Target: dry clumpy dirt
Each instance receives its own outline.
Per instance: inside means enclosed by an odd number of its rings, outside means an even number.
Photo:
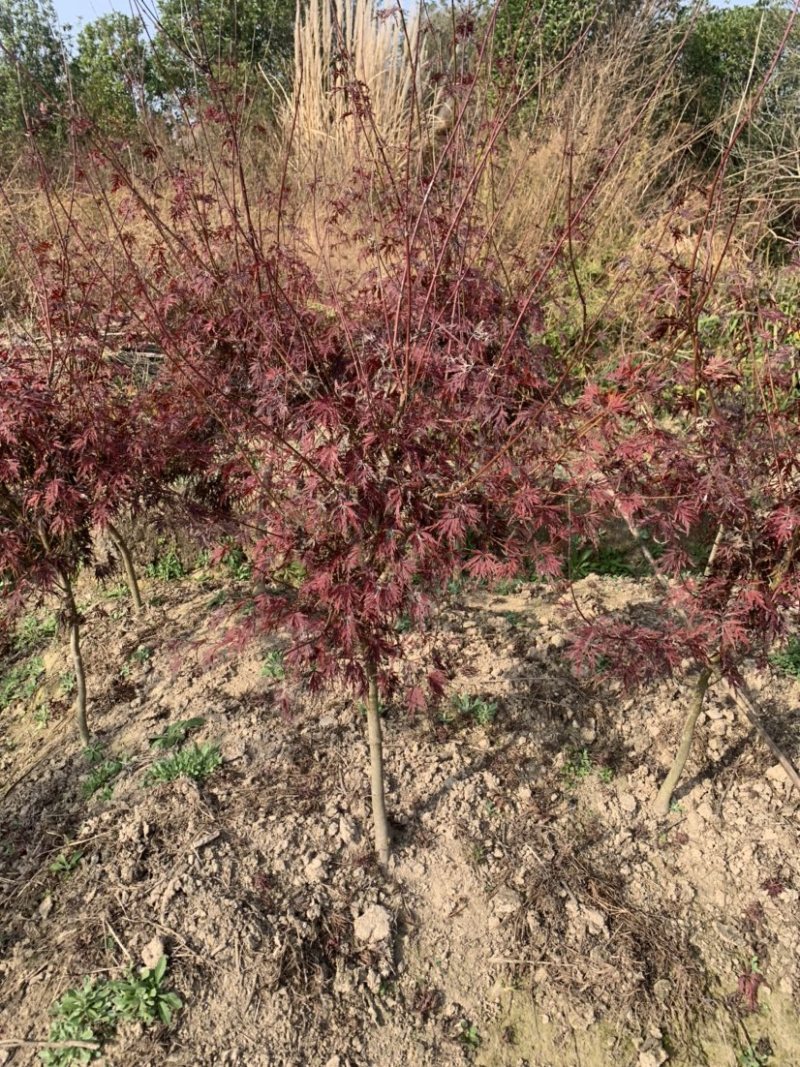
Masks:
[[[144,583],[151,605],[139,618],[92,586],[83,591],[92,727],[107,757],[128,757],[110,796],[81,794],[88,769],[57,681],[69,667],[63,637],[41,651],[48,671],[38,692],[0,714],[0,1065],[36,1064],[38,1049],[22,1042],[47,1041],[51,1004],[86,977],[111,978],[167,952],[167,984],[184,1003],[170,1026],[121,1029],[96,1062],[127,1067],[154,1065],[280,1067],[523,1067],[800,1066],[799,797],[725,697],[712,693],[674,812],[660,823],[649,807],[676,743],[693,679],[656,684],[635,696],[575,680],[563,659],[569,598],[542,591],[486,596],[449,609],[445,624],[460,667],[450,691],[496,703],[494,721],[481,725],[453,710],[410,719],[398,706],[385,710],[385,749],[396,856],[384,877],[371,860],[366,742],[362,713],[349,697],[336,694],[289,722],[274,707],[276,683],[261,672],[268,647],[209,657],[220,628],[220,585],[210,573],[178,582]],[[224,763],[206,780],[147,785],[146,770],[159,756],[147,742],[172,723],[197,715],[207,720],[193,739],[219,744]],[[796,759],[800,753],[797,681],[783,674],[752,673],[770,727]],[[574,587],[582,611],[640,606],[655,594],[646,582],[590,576]],[[80,861],[66,874],[50,871],[55,856],[79,853]]]

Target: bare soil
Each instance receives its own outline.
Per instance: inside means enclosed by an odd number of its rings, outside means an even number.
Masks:
[[[275,708],[276,681],[262,674],[267,645],[229,654],[217,648],[227,617],[215,575],[199,573],[183,581],[142,583],[151,606],[139,618],[91,584],[82,589],[91,725],[107,756],[129,758],[109,793],[85,798],[80,787],[89,772],[59,680],[69,668],[67,643],[59,636],[42,652],[47,672],[36,694],[0,712],[0,1064],[33,1064],[48,1035],[51,1004],[87,976],[112,977],[166,952],[169,984],[184,1002],[171,1026],[123,1029],[97,1062],[124,1067],[168,1064],[189,1067],[436,1067],[471,1063],[494,1067],[798,1066],[800,1062],[799,799],[727,698],[712,691],[674,811],[660,822],[650,808],[679,734],[694,679],[657,683],[631,697],[603,680],[578,682],[564,661],[565,625],[573,597],[527,589],[510,596],[488,595],[447,611],[446,637],[458,665],[450,690],[497,704],[495,718],[484,725],[452,710],[411,718],[397,705],[385,709],[387,788],[396,851],[386,875],[372,861],[364,713],[347,694],[333,693],[287,722]],[[161,756],[147,743],[170,724],[197,715],[207,721],[192,739],[219,744],[224,764],[206,780],[146,785],[146,769]],[[786,674],[751,674],[771,729],[796,759],[800,753],[799,684]],[[585,614],[608,606],[634,611],[655,595],[646,581],[590,577],[575,585],[576,600]],[[55,856],[81,854],[72,871],[52,872]]]

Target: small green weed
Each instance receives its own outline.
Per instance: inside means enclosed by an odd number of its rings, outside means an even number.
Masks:
[[[49,702],[43,702],[36,707],[33,714],[33,720],[38,729],[44,729],[50,724],[51,710]]]
[[[458,695],[453,698],[453,706],[459,714],[473,719],[477,725],[486,726],[494,722],[497,714],[497,704],[472,695]]]
[[[238,545],[233,545],[227,552],[224,558],[225,567],[230,578],[236,581],[248,581],[252,576],[252,567],[243,548]]]
[[[480,842],[474,842],[470,845],[468,857],[473,866],[479,867],[486,866],[488,859],[486,849]]]
[[[115,758],[101,762],[95,762],[91,771],[84,780],[82,790],[84,796],[87,800],[100,791],[103,799],[109,799],[113,791],[112,782],[127,765],[127,760]]]
[[[612,768],[605,766],[596,766],[587,748],[571,749],[562,771],[562,775],[566,788],[574,789],[594,772],[599,780],[602,784],[609,785],[614,779],[614,772]]]
[[[104,594],[104,599],[109,600],[117,600],[124,599],[129,596],[129,591],[128,586],[124,583],[118,583],[107,590]]]
[[[65,671],[59,677],[58,689],[60,697],[67,699],[74,693],[77,687],[76,677],[73,671]]]
[[[102,745],[98,742],[94,742],[82,750],[82,754],[89,765],[94,766],[103,760],[103,750]]]
[[[83,853],[76,849],[75,851],[62,853],[49,865],[48,870],[52,873],[58,875],[67,875],[78,866],[83,857]]]
[[[277,650],[273,650],[268,653],[265,659],[260,672],[263,677],[275,680],[283,680],[285,677],[285,670],[283,654]]]
[[[491,585],[491,591],[498,596],[507,596],[516,594],[526,585],[525,580],[520,578],[512,578],[508,579],[500,579]]]
[[[277,583],[294,588],[299,587],[307,576],[307,571],[305,566],[297,560],[292,562],[275,572],[274,576]]]
[[[145,777],[145,784],[168,783],[182,777],[186,777],[196,781],[201,781],[210,775],[222,762],[221,754],[218,746],[207,744],[199,745],[195,744],[190,747],[182,749],[167,759],[159,761],[150,768]]]
[[[187,720],[181,720],[169,725],[163,734],[149,740],[150,746],[158,750],[167,750],[176,747],[184,742],[190,733],[202,727],[206,721],[204,717],[194,717]]]
[[[211,597],[206,607],[210,610],[216,609],[226,603],[229,597],[228,591],[224,589],[220,589]]]
[[[744,1047],[738,1052],[737,1059],[740,1067],[766,1067],[772,1058],[773,1052],[768,1040],[764,1039],[760,1039],[755,1045],[749,1044]]]
[[[167,960],[163,955],[154,968],[140,968],[137,972],[131,971],[120,980],[102,981],[86,978],[81,988],[68,990],[50,1010],[54,1018],[49,1035],[50,1043],[93,1042],[97,1048],[62,1047],[45,1049],[38,1055],[46,1067],[90,1063],[101,1055],[103,1044],[113,1038],[120,1024],[126,1022],[150,1025],[159,1022],[168,1025],[182,1004],[177,995],[164,989]]]
[[[176,581],[186,577],[187,571],[174,546],[167,549],[167,551],[160,555],[146,568],[147,577],[166,581]]]
[[[138,663],[142,664],[147,662],[153,657],[153,650],[147,646],[139,646],[132,654],[131,658]]]
[[[14,637],[13,646],[16,651],[24,654],[29,653],[47,642],[55,635],[57,628],[56,616],[50,615],[42,619],[31,615],[25,617],[18,627]]]
[[[563,768],[562,775],[567,788],[575,788],[592,773],[593,767],[591,756],[586,748],[572,750]]]
[[[480,1046],[482,1041],[476,1026],[465,1020],[462,1023],[462,1028],[459,1037],[460,1041],[467,1047],[476,1051]]]
[[[631,576],[637,573],[636,566],[629,557],[629,553],[614,547],[601,545],[597,547],[573,542],[565,569],[568,576],[576,580],[584,578],[591,574],[616,577],[623,576]]]
[[[769,658],[771,664],[786,673],[796,677],[800,677],[800,637],[792,635],[787,642],[784,648],[771,654]]]
[[[18,701],[28,701],[33,695],[39,686],[44,670],[42,658],[37,656],[15,664],[0,681],[0,710],[4,709]]]

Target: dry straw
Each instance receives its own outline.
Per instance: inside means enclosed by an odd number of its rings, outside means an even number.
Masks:
[[[321,0],[311,0],[304,14],[298,9],[295,31],[295,74],[292,95],[284,110],[283,123],[291,142],[293,163],[302,170],[310,164],[317,173],[341,174],[354,165],[371,163],[377,150],[399,159],[419,142],[424,130],[430,130],[438,103],[427,83],[430,66],[417,17],[406,19],[400,11],[382,14],[371,0]]]

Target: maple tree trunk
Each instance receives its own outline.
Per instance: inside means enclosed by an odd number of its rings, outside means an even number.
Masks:
[[[86,709],[86,678],[80,643],[80,618],[70,580],[66,573],[62,572],[61,576],[64,586],[64,597],[68,616],[70,637],[70,644],[76,678],[77,694],[77,723],[81,739],[86,748],[91,744],[91,737],[88,727]]]
[[[388,863],[390,848],[389,832],[385,806],[384,774],[379,700],[376,667],[372,662],[368,661],[365,666],[368,683],[367,708],[367,717],[370,758],[370,770],[373,822],[375,846],[380,864],[384,866]]]
[[[701,671],[696,685],[694,697],[689,713],[685,721],[681,737],[681,742],[673,763],[658,793],[655,803],[655,811],[658,816],[666,816],[670,810],[674,790],[684,770],[692,744],[696,724],[708,689],[711,672],[709,668],[705,668]]]
[[[110,535],[121,556],[128,586],[131,596],[135,613],[139,613],[143,608],[143,604],[131,552],[124,538],[117,528],[109,522],[108,529]]]

